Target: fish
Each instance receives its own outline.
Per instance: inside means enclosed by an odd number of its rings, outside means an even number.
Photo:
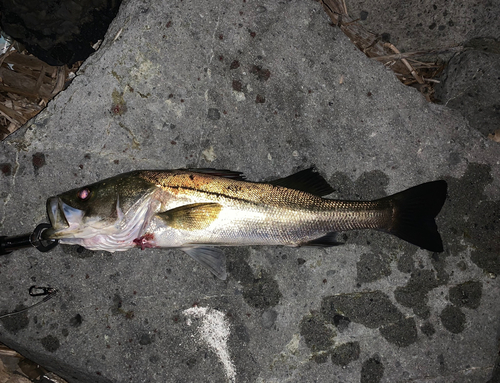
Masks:
[[[179,248],[205,266],[220,279],[226,279],[225,258],[220,246],[318,246],[327,247],[339,245],[336,233],[350,230],[371,229],[389,233],[421,248],[434,252],[443,252],[443,244],[435,220],[445,202],[447,194],[447,183],[443,180],[427,182],[392,195],[369,201],[349,201],[324,198],[335,190],[313,167],[286,177],[266,182],[250,182],[240,172],[210,169],[138,170],[122,174],[48,198],[46,206],[51,227],[43,232],[43,239],[58,240],[61,244],[78,245],[91,250],[124,251],[133,248]]]

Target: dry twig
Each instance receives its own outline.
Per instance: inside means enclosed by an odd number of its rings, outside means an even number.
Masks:
[[[42,110],[53,97],[63,90],[69,78],[70,69],[66,67],[53,67],[32,56],[15,51],[11,45],[6,53],[0,56],[0,141],[26,123],[30,119]]]
[[[428,82],[433,83],[438,80],[432,80],[432,77],[436,76],[444,69],[442,64],[413,61],[409,57],[423,56],[443,52],[443,50],[435,51],[402,53],[392,44],[382,41],[380,36],[365,29],[358,21],[358,19],[352,19],[348,14],[344,0],[320,0],[324,9],[331,19],[334,25],[338,26],[361,51],[365,53],[368,57],[381,62],[395,72],[396,76],[406,85],[411,85],[420,89],[429,100],[432,100]],[[452,47],[444,50],[445,52],[460,51],[463,47]]]

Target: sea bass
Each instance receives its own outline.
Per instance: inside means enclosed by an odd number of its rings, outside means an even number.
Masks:
[[[220,249],[212,246],[270,245],[299,246],[332,246],[340,244],[335,240],[335,232],[360,229],[373,229],[389,233],[420,247],[435,252],[443,252],[443,245],[434,220],[446,200],[447,184],[442,180],[425,183],[387,197],[371,201],[347,201],[322,198],[334,191],[322,176],[311,168],[281,179],[263,183],[249,182],[238,172],[211,169],[141,170],[123,174],[49,198],[47,202],[47,211],[52,227],[43,233],[45,239],[57,239],[63,244],[76,244],[91,250],[122,251],[132,248],[179,248],[206,266],[219,278],[226,279],[225,259]]]

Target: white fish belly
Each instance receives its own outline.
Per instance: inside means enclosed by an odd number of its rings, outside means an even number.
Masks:
[[[326,234],[328,230],[328,224],[320,222],[315,214],[313,218],[312,213],[301,211],[293,211],[276,208],[264,208],[242,209],[237,207],[225,206],[217,218],[206,228],[199,230],[187,230],[177,229],[167,226],[159,217],[154,217],[145,232],[154,235],[154,247],[183,247],[202,244],[211,245],[228,246],[251,245],[282,245],[295,246]]]

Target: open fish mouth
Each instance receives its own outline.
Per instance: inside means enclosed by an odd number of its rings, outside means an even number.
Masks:
[[[63,202],[59,197],[52,197],[47,200],[46,205],[48,217],[52,226],[53,227],[44,231],[43,236],[46,239],[58,239],[68,237],[72,237],[77,230],[81,222],[84,215],[84,211],[72,207]]]

